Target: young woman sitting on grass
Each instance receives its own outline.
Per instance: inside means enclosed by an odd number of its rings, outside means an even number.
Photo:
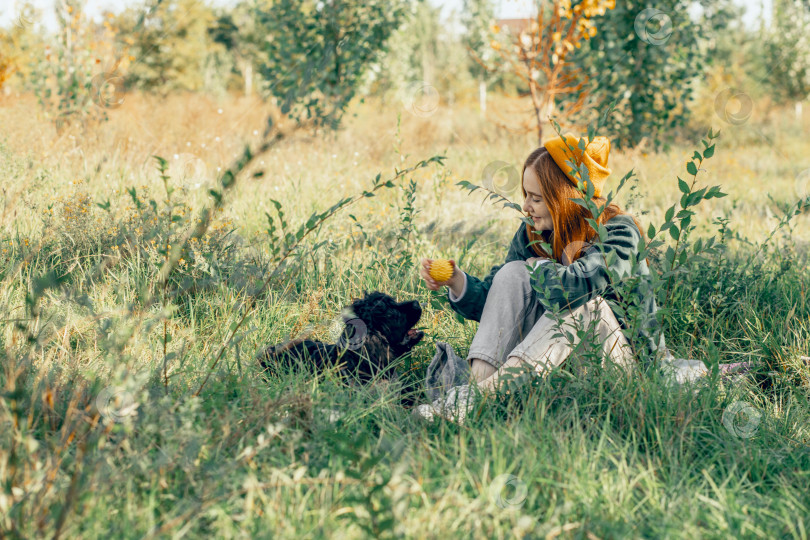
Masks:
[[[627,321],[618,319],[605,299],[617,299],[606,266],[606,258],[612,251],[616,258],[612,268],[622,276],[631,275],[642,235],[640,227],[634,218],[614,204],[607,205],[596,221],[607,228],[604,256],[594,244],[599,237],[585,218],[592,218],[590,212],[569,199],[583,198],[574,173],[566,162],[574,159],[587,167],[594,190],[593,202],[599,207],[606,204],[602,189],[611,171],[607,166],[610,144],[606,137],[595,137],[582,152],[577,137],[567,135],[550,140],[532,152],[525,161],[522,174],[523,210],[534,225],[522,223],[512,239],[504,264],[494,266],[484,280],[471,276],[453,264],[453,274],[447,281],[437,282],[428,274],[432,259],[422,259],[420,274],[429,289],[437,290],[446,284],[451,307],[467,319],[480,321],[466,360],[471,363],[472,377],[481,391],[496,390],[500,378],[511,368],[526,366],[541,374],[562,363],[578,343],[575,319],[594,332],[593,343],[601,345],[603,358],[626,368],[634,364],[632,349],[622,330],[628,328]],[[657,308],[653,292],[641,288],[642,278],[631,292],[638,297],[642,317],[641,340],[648,354],[659,359],[671,357],[655,315]],[[476,396],[468,384],[452,388],[446,398],[416,408],[415,415],[430,418],[437,414],[461,422]],[[542,272],[552,292],[547,301],[561,307],[562,323],[574,336],[573,342],[564,336],[553,337],[560,332],[558,323],[539,302],[540,294],[532,288],[529,267],[533,263],[535,272]],[[635,270],[636,275],[650,275],[647,260],[641,260]],[[545,253],[540,242],[551,245],[553,253]]]

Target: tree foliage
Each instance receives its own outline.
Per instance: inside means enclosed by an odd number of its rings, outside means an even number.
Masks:
[[[472,56],[481,60],[473,63],[470,70],[475,78],[491,78],[493,71],[491,67],[498,56],[497,51],[490,46],[492,38],[492,30],[495,20],[495,6],[493,0],[464,0],[463,23],[466,29],[461,41]]]
[[[579,2],[568,0],[553,0],[547,7],[542,2],[537,16],[532,21],[528,31],[520,34],[513,42],[510,53],[504,52],[503,56],[528,84],[534,112],[534,124],[537,130],[538,144],[542,144],[542,127],[552,114],[559,113],[564,119],[582,109],[587,93],[583,91],[587,81],[574,52],[597,33],[597,20],[615,7],[615,0],[584,0]],[[575,94],[577,99],[560,99]],[[555,111],[556,107],[561,105],[563,110]]]
[[[774,7],[774,18],[772,26],[766,34],[764,42],[764,52],[769,66],[768,83],[776,90],[778,97],[786,101],[801,101],[810,96],[810,3],[800,0],[778,0]]]
[[[129,8],[116,18],[119,29],[117,46],[122,57],[132,59],[124,74],[127,88],[136,88],[163,93],[176,90],[192,91],[209,90],[215,77],[210,73],[217,69],[215,55],[225,49],[209,37],[208,28],[214,25],[215,17],[214,12],[200,0],[159,0]]]
[[[255,4],[254,17],[266,37],[261,43],[262,56],[259,71],[263,79],[263,92],[278,100],[283,113],[297,120],[333,127],[338,125],[346,106],[354,96],[365,72],[381,52],[386,50],[386,42],[405,17],[407,0],[334,1],[318,2],[295,0],[278,0],[269,4]],[[298,96],[306,96],[299,101]]]
[[[100,66],[106,65],[112,55],[114,30],[108,19],[99,24],[92,21],[85,12],[86,0],[62,0],[54,6],[57,28],[55,35],[45,44],[40,56],[28,55],[29,62],[24,86],[36,95],[45,115],[52,120],[58,131],[71,124],[79,123],[86,127],[97,121],[106,120],[106,108],[99,103],[110,104],[115,98],[110,99],[110,86],[104,83],[108,80],[98,73]],[[21,42],[26,36],[19,35]]]
[[[615,108],[605,128],[613,143],[619,147],[634,147],[647,138],[657,147],[662,145],[664,136],[671,135],[672,130],[686,124],[690,114],[689,103],[695,94],[696,84],[711,61],[714,35],[726,25],[727,0],[718,2],[683,0],[625,0],[616,4],[616,8],[607,12],[595,36],[578,51],[578,63],[583,67],[587,80],[584,91],[588,96],[587,106],[575,117],[582,123],[593,122],[598,111],[615,101]],[[699,15],[689,16],[698,4],[702,8]],[[576,99],[573,95],[562,99]]]

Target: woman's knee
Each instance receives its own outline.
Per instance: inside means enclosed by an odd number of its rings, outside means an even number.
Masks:
[[[510,285],[528,283],[529,281],[529,274],[526,261],[517,260],[515,261],[511,261],[503,265],[496,273],[493,279],[493,286],[496,282],[500,285]]]
[[[598,319],[600,323],[604,324],[610,327],[615,327],[619,325],[617,318],[609,304],[608,301],[601,296],[596,296],[590,301],[593,318]]]

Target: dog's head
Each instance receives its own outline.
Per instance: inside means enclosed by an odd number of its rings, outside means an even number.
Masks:
[[[398,302],[389,295],[377,291],[369,293],[365,291],[365,297],[355,301],[350,305],[355,316],[363,321],[369,334],[379,334],[385,337],[392,348],[398,356],[412,349],[424,336],[424,332],[413,328],[420,319],[422,311],[418,301],[412,301]],[[344,314],[344,319],[347,323],[350,316]]]

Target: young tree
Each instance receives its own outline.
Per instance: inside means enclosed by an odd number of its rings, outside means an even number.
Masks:
[[[418,0],[412,2],[406,18],[389,39],[387,50],[371,68],[361,89],[365,93],[375,93],[385,99],[393,93],[411,114],[423,117],[431,116],[441,105],[452,104],[458,94],[467,91],[475,81],[470,70],[472,62],[466,51],[461,34],[455,31],[451,14],[443,21],[440,9],[427,0]]]
[[[768,60],[768,81],[782,101],[794,101],[797,120],[802,116],[802,101],[810,97],[810,3],[800,0],[777,0],[774,5],[772,26],[766,34],[764,50],[765,56]]]
[[[533,115],[520,126],[524,132],[535,130],[540,144],[542,143],[543,126],[553,112],[560,122],[581,108],[587,94],[584,90],[585,77],[573,52],[585,42],[597,34],[596,19],[615,7],[615,0],[550,0],[538,2],[538,14],[531,18],[524,29],[508,33],[504,39],[491,41],[490,46],[497,52],[509,71],[513,72],[526,85],[532,101]],[[489,67],[482,57],[476,58],[482,66]],[[501,30],[497,25],[491,29],[496,34],[501,34]],[[562,100],[562,96],[576,96],[572,99]]]
[[[98,68],[110,59],[114,30],[107,20],[100,25],[93,22],[84,12],[85,0],[58,0],[54,5],[57,27],[55,35],[48,37],[40,57],[29,57],[30,62],[26,71],[25,86],[36,95],[45,115],[51,119],[59,132],[74,123],[86,127],[107,118],[105,107],[98,103],[109,103],[108,88],[99,82]]]
[[[8,36],[4,33],[0,33],[0,90],[2,90],[7,80],[9,80],[16,69],[16,66],[13,55],[13,39]]]
[[[728,0],[624,0],[606,14],[600,25],[600,30],[578,53],[577,63],[583,67],[587,79],[583,89],[587,97],[587,105],[574,117],[583,124],[594,122],[598,111],[603,111],[608,104],[615,102],[614,112],[607,120],[606,129],[616,147],[634,147],[647,138],[660,147],[662,134],[671,134],[672,129],[684,125],[689,117],[689,102],[695,91],[696,84],[711,61],[713,36],[726,25],[725,11],[728,5]],[[703,8],[701,14],[692,19],[689,13],[696,5]],[[563,99],[578,99],[578,95],[570,94]]]
[[[254,89],[254,82],[255,66],[260,62],[262,43],[265,37],[253,14],[255,3],[241,2],[232,8],[221,9],[213,26],[209,28],[209,35],[214,42],[223,46],[234,59],[234,63],[241,77],[244,95],[250,96]]]
[[[487,67],[493,65],[497,53],[490,45],[492,38],[491,32],[495,19],[495,8],[493,0],[464,0],[463,16],[462,22],[466,30],[462,38],[463,44],[472,57],[481,60],[471,63],[470,72],[479,84],[479,103],[482,114],[486,115],[486,107],[487,87],[501,76],[501,71],[497,67],[493,68]]]
[[[127,88],[134,88],[165,93],[176,90],[198,91],[206,87],[206,69],[210,56],[219,44],[214,44],[208,33],[209,27],[213,26],[215,19],[214,12],[200,0],[155,0],[150,4],[130,8],[117,17],[118,31],[118,45],[122,58],[132,57],[132,61],[123,65],[122,73]]]
[[[283,113],[298,121],[309,121],[318,126],[338,127],[347,104],[354,96],[366,70],[387,47],[387,40],[404,19],[408,4],[407,0],[328,0],[315,2],[308,0],[277,0],[255,5],[254,17],[262,35],[260,73],[263,80],[263,93],[278,100]]]

